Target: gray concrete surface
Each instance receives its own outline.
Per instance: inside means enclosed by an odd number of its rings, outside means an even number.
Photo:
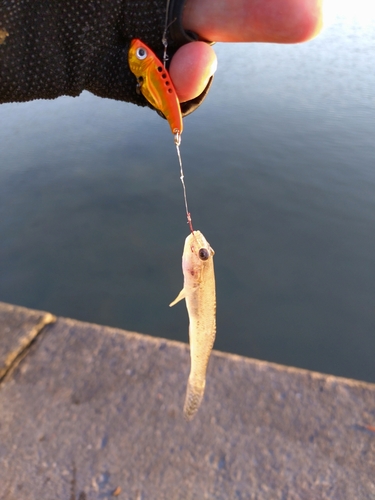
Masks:
[[[206,396],[195,419],[190,424],[183,420],[182,409],[189,366],[189,348],[183,344],[58,317],[56,322],[44,327],[19,363],[9,372],[0,385],[0,498],[7,500],[85,500],[118,498],[122,500],[188,500],[193,499],[278,500],[356,500],[375,499],[375,402],[375,385],[286,367],[237,356],[214,352],[209,365]],[[10,313],[7,317],[10,330],[26,328],[27,320],[16,322]],[[29,311],[30,330],[37,322],[38,312]],[[13,308],[14,318],[25,313],[25,309]]]

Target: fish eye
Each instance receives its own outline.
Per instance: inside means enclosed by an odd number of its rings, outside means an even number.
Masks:
[[[209,251],[205,248],[201,248],[198,253],[200,259],[204,261],[208,260],[208,259],[210,255]]]
[[[147,52],[143,47],[139,47],[136,51],[136,57],[141,60],[145,59],[147,56]]]

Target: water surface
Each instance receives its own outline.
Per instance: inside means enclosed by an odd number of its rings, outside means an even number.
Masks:
[[[215,250],[218,304],[217,349],[306,368],[375,382],[375,134],[375,22],[340,18],[318,38],[306,44],[287,46],[258,44],[216,45],[220,65],[212,91],[203,106],[186,120],[181,149],[194,227],[202,231]],[[179,340],[187,341],[187,315],[183,303],[169,310],[168,305],[182,287],[181,256],[184,239],[188,235],[175,149],[167,124],[150,110],[85,94],[79,97],[1,106],[0,170],[0,300],[85,320]]]

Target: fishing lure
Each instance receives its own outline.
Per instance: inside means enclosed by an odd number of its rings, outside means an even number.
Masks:
[[[168,72],[164,65],[150,48],[139,39],[133,39],[131,43],[128,55],[128,61],[130,69],[137,79],[138,88],[143,95],[152,106],[163,114],[167,120],[174,135],[175,142],[180,143],[180,137],[183,130],[183,124],[180,106],[176,91]]]
[[[167,46],[166,36],[164,31],[163,39],[164,51],[163,64],[148,46],[138,39],[133,39],[131,43],[128,55],[128,61],[130,69],[137,79],[137,86],[139,90],[153,107],[162,113],[167,120],[173,133],[180,167],[180,178],[183,188],[184,199],[187,219],[191,232],[193,233],[193,228],[190,213],[188,209],[186,190],[183,171],[182,161],[179,147],[181,142],[181,134],[183,130],[183,121],[178,97],[168,72],[165,67],[167,58],[166,50]]]

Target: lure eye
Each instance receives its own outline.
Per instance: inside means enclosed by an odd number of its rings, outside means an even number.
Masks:
[[[147,56],[147,51],[143,47],[139,47],[136,51],[136,57],[140,60],[142,60],[146,58]]]
[[[205,248],[201,248],[198,253],[199,257],[202,261],[204,261],[208,260],[209,256],[210,256],[209,251]]]

